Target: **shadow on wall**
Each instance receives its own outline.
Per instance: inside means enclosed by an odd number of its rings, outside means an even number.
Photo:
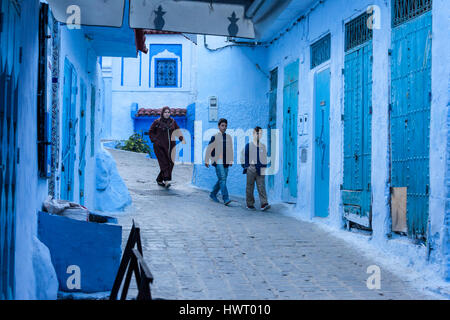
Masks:
[[[96,183],[95,208],[100,211],[107,212],[112,212],[123,211],[127,206],[131,204],[131,196],[123,180],[118,172],[115,161],[109,152],[102,147],[96,158]]]

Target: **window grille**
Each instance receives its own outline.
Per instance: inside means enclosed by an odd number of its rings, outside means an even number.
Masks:
[[[370,16],[368,13],[363,13],[363,14],[352,20],[345,25],[345,50],[348,51],[358,46],[363,44],[368,41],[372,40],[373,36],[373,30],[368,27],[368,23]]]
[[[177,87],[177,59],[156,59],[156,87]]]
[[[406,22],[417,17],[426,12],[430,11],[432,8],[432,0],[394,0],[393,11],[393,25],[394,27]]]
[[[321,64],[329,60],[330,59],[331,49],[331,36],[332,35],[328,34],[313,44],[311,46],[311,69],[312,69]]]

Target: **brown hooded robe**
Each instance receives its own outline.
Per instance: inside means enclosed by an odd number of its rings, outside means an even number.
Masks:
[[[160,167],[160,172],[157,178],[157,182],[168,181],[172,181],[172,172],[174,165],[173,160],[171,156],[173,148],[176,146],[176,137],[178,137],[180,141],[183,141],[183,137],[180,132],[173,132],[176,130],[180,129],[175,120],[171,117],[164,119],[163,115],[164,111],[168,109],[170,112],[170,108],[164,107],[161,112],[160,118],[155,120],[150,127],[149,134],[150,139],[153,144],[153,148]]]

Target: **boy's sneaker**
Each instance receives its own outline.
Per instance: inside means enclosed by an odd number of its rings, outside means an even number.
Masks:
[[[171,185],[169,181],[164,181],[164,187],[168,189]]]
[[[247,206],[248,211],[249,210],[252,210],[253,211],[257,209],[253,206]]]
[[[228,206],[230,203],[231,205],[232,200],[229,200],[223,203],[225,204],[223,205]]]
[[[157,181],[157,184],[162,187],[165,187],[165,184],[163,182]]]
[[[212,194],[209,195],[210,200],[211,200],[217,203],[221,203],[220,202],[216,196]]]
[[[261,206],[261,210],[264,211],[270,208],[270,205],[269,204],[265,204]]]

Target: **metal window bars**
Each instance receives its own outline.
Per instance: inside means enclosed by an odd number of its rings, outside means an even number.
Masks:
[[[327,35],[323,37],[311,45],[311,69],[312,69],[329,60],[331,55],[331,34],[327,34]]]
[[[365,43],[366,42],[372,40],[373,36],[373,30],[368,27],[368,22],[370,18],[370,14],[366,12],[359,16],[349,22],[345,24],[345,50],[346,52]]]
[[[432,0],[393,0],[393,6],[392,23],[393,27],[399,26],[404,23],[421,15],[426,12],[430,11],[432,8]]]

